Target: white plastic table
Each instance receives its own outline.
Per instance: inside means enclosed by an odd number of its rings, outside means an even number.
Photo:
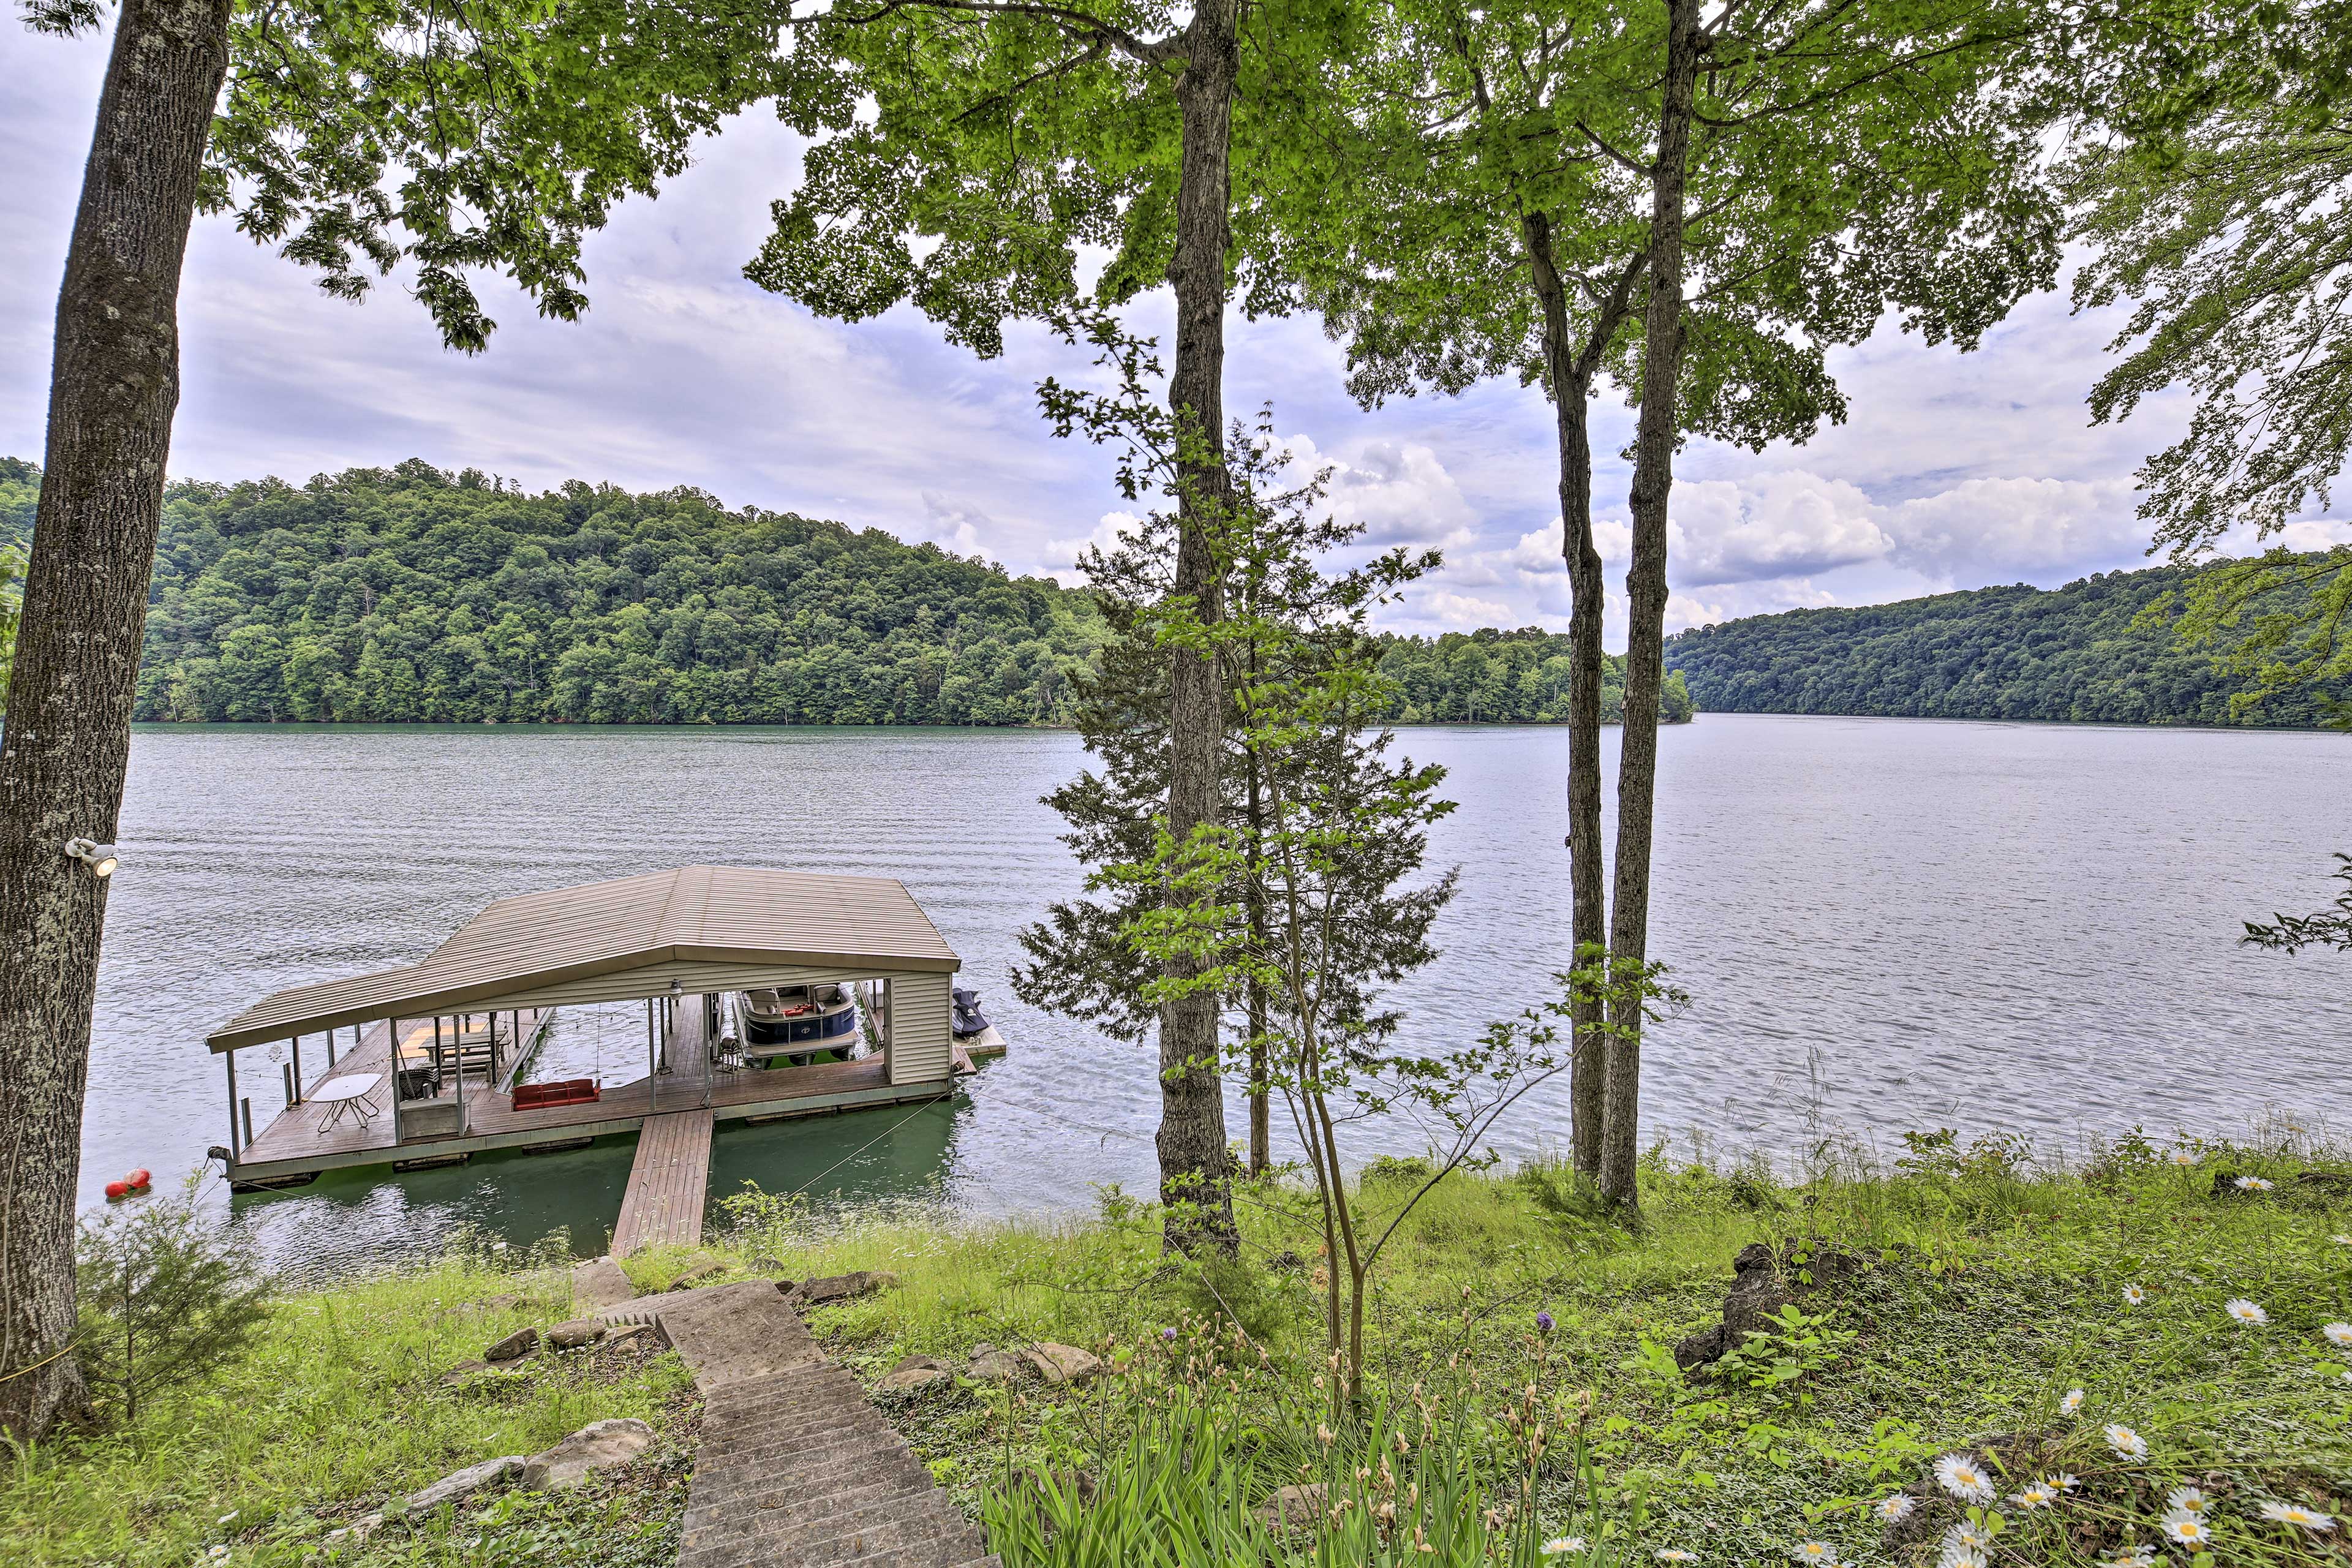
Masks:
[[[367,1098],[383,1080],[381,1074],[363,1074],[339,1078],[320,1086],[310,1094],[310,1099],[327,1104],[329,1109],[317,1131],[321,1135],[347,1118],[355,1120],[364,1127],[376,1109]]]

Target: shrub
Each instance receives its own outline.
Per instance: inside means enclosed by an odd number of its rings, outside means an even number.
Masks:
[[[200,1174],[192,1174],[180,1194],[136,1199],[89,1216],[82,1225],[77,1242],[77,1284],[81,1316],[77,1343],[81,1367],[100,1411],[135,1424],[141,1406],[163,1391],[205,1377],[241,1353],[262,1325],[271,1288],[245,1251],[199,1203]]]

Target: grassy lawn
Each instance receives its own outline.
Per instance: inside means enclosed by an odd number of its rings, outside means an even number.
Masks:
[[[2289,1133],[2236,1148],[2121,1143],[2069,1171],[2035,1169],[2009,1143],[1922,1143],[1885,1166],[1832,1150],[1805,1181],[1652,1161],[1641,1227],[1608,1223],[1555,1168],[1449,1178],[1407,1222],[1380,1274],[1370,1390],[1384,1421],[1486,1478],[1488,1502],[1528,1496],[1543,1530],[1586,1536],[1578,1563],[1650,1563],[1656,1551],[1690,1551],[1703,1564],[1781,1563],[1808,1541],[1851,1563],[1928,1562],[1962,1506],[1927,1478],[1938,1454],[1969,1452],[2003,1500],[2042,1477],[2074,1479],[2045,1509],[1999,1501],[1998,1563],[2097,1564],[2149,1545],[2180,1568],[2198,1562],[2159,1522],[2173,1489],[2193,1484],[2209,1499],[2210,1563],[2352,1563],[2352,1377],[2326,1328],[2352,1319],[2352,1162]],[[644,1344],[533,1357],[523,1372],[444,1384],[442,1373],[511,1328],[566,1315],[562,1272],[453,1258],[426,1273],[282,1299],[252,1354],[121,1433],[66,1437],[16,1460],[0,1489],[0,1561],[49,1563],[666,1563],[674,1558],[698,1410],[677,1359]],[[1316,1227],[1307,1194],[1271,1183],[1244,1193],[1244,1258],[1204,1272],[1162,1258],[1152,1212],[1110,1192],[1092,1217],[994,1224],[903,1212],[820,1220],[795,1205],[754,1196],[729,1205],[739,1226],[702,1253],[799,1278],[870,1268],[898,1274],[898,1287],[813,1317],[833,1353],[872,1380],[910,1352],[958,1364],[977,1347],[1052,1340],[1104,1352],[1120,1372],[1084,1386],[939,1384],[887,1405],[940,1480],[977,1515],[1008,1479],[1086,1473],[1120,1508],[1134,1444],[1179,1394],[1230,1439],[1247,1502],[1362,1450],[1343,1421],[1331,1447]],[[649,1458],[572,1494],[512,1494],[351,1537],[329,1533],[464,1463],[542,1447],[591,1419],[640,1415],[662,1434]],[[1801,1268],[1852,1258],[1860,1272],[1802,1298],[1797,1321],[1738,1358],[1734,1375],[1680,1373],[1672,1347],[1717,1320],[1739,1249],[1761,1240]],[[1409,1191],[1410,1165],[1369,1171],[1363,1195],[1375,1211]],[[640,1288],[660,1288],[692,1258],[649,1253],[629,1263]],[[2327,1534],[2263,1519],[2266,1501],[2338,1515]],[[1890,1526],[1873,1505],[1906,1491],[1912,1517]],[[1530,1468],[1526,1435],[1540,1421],[1550,1447]],[[2107,1427],[2129,1427],[2146,1455],[2119,1452]],[[2259,1306],[2263,1322],[2231,1318],[2233,1300]],[[1471,1563],[1452,1547],[1417,1561]]]

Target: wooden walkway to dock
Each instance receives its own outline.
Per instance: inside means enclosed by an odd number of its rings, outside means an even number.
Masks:
[[[610,1247],[613,1257],[625,1258],[647,1245],[696,1245],[701,1240],[715,1117],[709,1108],[652,1115],[642,1125],[634,1163]]]
[[[770,1281],[753,1281],[678,1293],[656,1309],[663,1336],[692,1370],[705,1405],[699,1447],[691,1480],[678,1568],[1001,1568],[978,1531],[948,1499],[852,1374],[826,1360],[793,1308]]]

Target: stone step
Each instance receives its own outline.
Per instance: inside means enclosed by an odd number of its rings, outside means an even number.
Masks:
[[[918,1464],[885,1467],[868,1479],[845,1481],[822,1492],[779,1504],[800,1517],[814,1518],[859,1506],[880,1496],[917,1496],[934,1486],[929,1471]],[[698,1510],[712,1510],[746,1495],[759,1500],[780,1496],[778,1481],[798,1479],[762,1472],[728,1480],[696,1476],[695,1502],[687,1514],[689,1525],[701,1521]]]
[[[703,1568],[876,1568],[875,1559],[934,1563],[959,1561],[985,1547],[964,1516],[942,1500],[943,1512],[925,1512],[872,1525],[856,1532],[814,1541],[797,1531],[757,1531],[727,1541],[696,1541],[681,1551],[680,1564]]]
[[[828,1544],[861,1541],[890,1530],[902,1535],[931,1526],[965,1525],[961,1512],[936,1491],[882,1499],[830,1518],[812,1521],[801,1518],[791,1508],[739,1510],[732,1518],[694,1528],[686,1537],[698,1552],[725,1554],[745,1543],[757,1541],[789,1545],[793,1552],[814,1551]]]

